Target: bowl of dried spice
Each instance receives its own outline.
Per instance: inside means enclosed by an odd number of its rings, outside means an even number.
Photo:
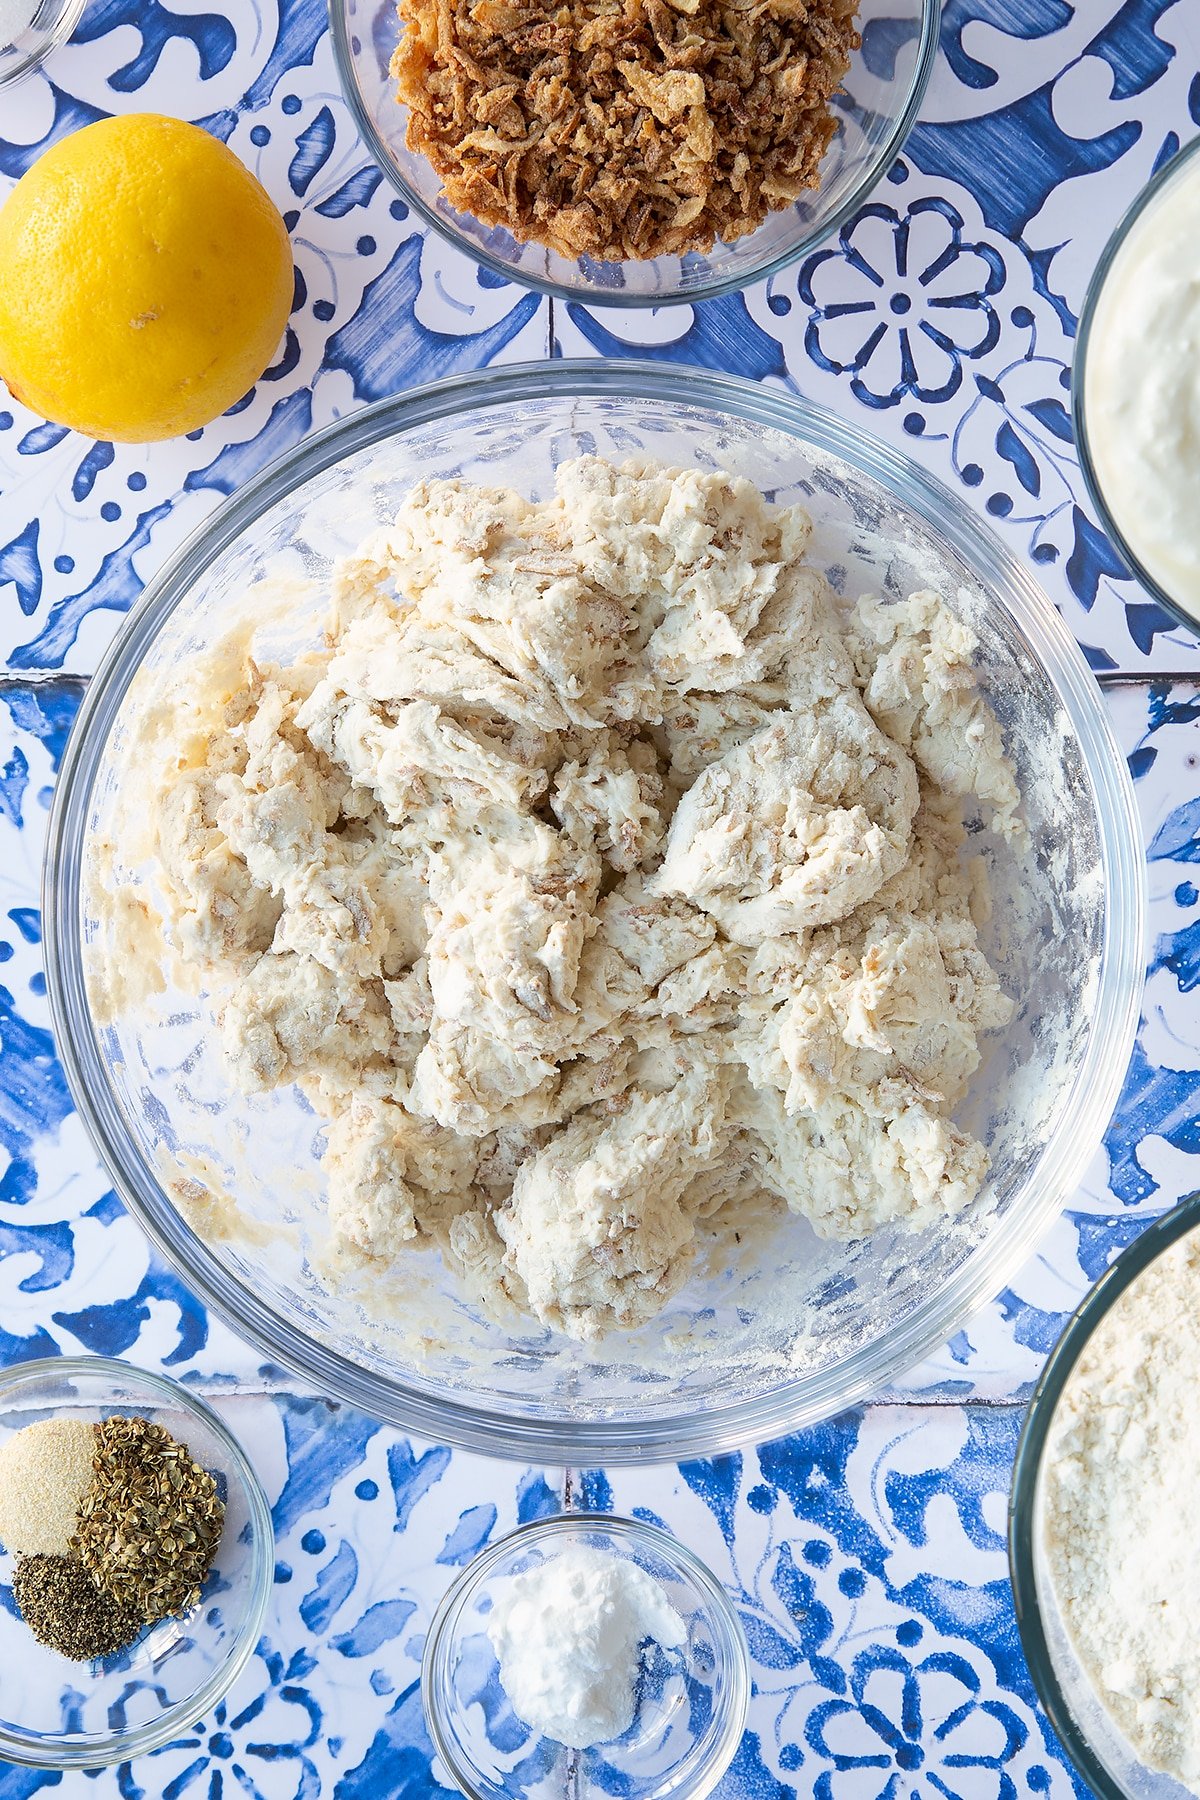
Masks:
[[[938,49],[939,0],[628,0],[381,0],[330,0],[331,33],[343,92],[367,147],[405,205],[480,264],[480,287],[494,286],[489,274],[589,306],[648,307],[698,301],[745,287],[801,259],[852,216],[889,169],[918,113]],[[328,205],[358,203],[358,175]]]
[[[0,1757],[28,1766],[79,1769],[115,1763],[158,1747],[197,1721],[227,1691],[259,1639],[273,1576],[273,1535],[265,1495],[243,1451],[212,1409],[177,1383],[111,1358],[56,1358],[22,1364],[0,1378]]]

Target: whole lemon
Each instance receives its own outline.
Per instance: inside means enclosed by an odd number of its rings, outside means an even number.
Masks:
[[[266,368],[281,339],[294,291],[291,252],[284,220],[260,184],[223,143],[192,124],[149,113],[106,119],[79,130],[48,150],[19,182],[0,211],[0,374],[16,398],[44,417],[96,437],[139,443],[171,437],[205,425],[244,395]]]

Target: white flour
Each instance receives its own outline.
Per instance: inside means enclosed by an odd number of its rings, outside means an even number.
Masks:
[[[1200,1571],[1189,1504],[1200,1488],[1200,1434],[1195,1425],[1200,1364],[1200,1241],[1194,1233],[1155,1260],[1115,1305],[1082,1357],[1058,1406],[1048,1448],[1042,1521],[1046,1555],[1067,1629],[1105,1709],[1144,1762],[1200,1790]]]
[[[621,1737],[634,1720],[641,1647],[650,1638],[666,1648],[676,1648],[686,1641],[686,1629],[659,1582],[627,1558],[580,1545],[566,1550],[544,1563],[499,1585],[487,1631],[499,1662],[501,1683],[518,1717],[544,1736],[580,1750]]]

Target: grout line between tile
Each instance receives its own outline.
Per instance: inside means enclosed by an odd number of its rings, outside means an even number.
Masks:
[[[998,1409],[1009,1408],[1023,1408],[1028,1405],[1032,1395],[1032,1384],[1029,1393],[997,1396],[975,1395],[957,1397],[950,1395],[930,1395],[922,1398],[914,1396],[878,1396],[862,1404],[862,1410],[907,1407],[916,1409],[973,1407]]]
[[[85,689],[90,684],[91,676],[40,668],[26,671],[0,670],[0,692],[13,689],[30,687],[69,686]]]
[[[187,1390],[209,1400],[275,1398],[321,1401],[336,1406],[346,1404],[314,1389],[296,1386],[237,1383],[231,1385],[217,1376],[184,1382]],[[1023,1408],[1028,1404],[1032,1393],[996,1396],[974,1395],[957,1397],[952,1395],[896,1396],[882,1395],[860,1403],[847,1411],[907,1408],[915,1410],[927,1410],[936,1407],[951,1409],[969,1406],[983,1408]],[[563,1505],[569,1508],[576,1504],[584,1465],[563,1466]]]
[[[1143,688],[1164,682],[1200,685],[1200,667],[1192,669],[1169,669],[1140,672],[1114,671],[1093,672],[1102,691],[1126,687]],[[37,667],[25,670],[0,669],[0,693],[14,688],[61,685],[87,689],[92,679],[91,674],[73,673],[51,668]],[[551,314],[549,332],[551,347],[554,342],[554,322]]]

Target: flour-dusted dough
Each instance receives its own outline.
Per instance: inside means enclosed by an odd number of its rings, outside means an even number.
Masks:
[[[744,479],[582,458],[562,466],[552,501],[447,481],[425,484],[338,570],[325,643],[287,667],[265,664],[232,638],[186,672],[165,747],[156,835],[172,944],[213,990],[231,1070],[247,1092],[297,1082],[326,1119],[329,1219],[338,1240],[380,1263],[434,1241],[476,1292],[582,1338],[648,1319],[683,1282],[703,1220],[766,1189],[829,1236],[851,1239],[890,1222],[921,1227],[968,1204],[985,1180],[986,1152],[950,1120],[979,1060],[978,1034],[1005,1024],[1011,1010],[976,940],[987,906],[981,860],[964,855],[963,798],[987,801],[999,831],[1016,831],[1017,791],[996,722],[975,684],[972,635],[935,594],[863,603],[847,618],[805,552],[811,524],[801,508],[775,508]]]

